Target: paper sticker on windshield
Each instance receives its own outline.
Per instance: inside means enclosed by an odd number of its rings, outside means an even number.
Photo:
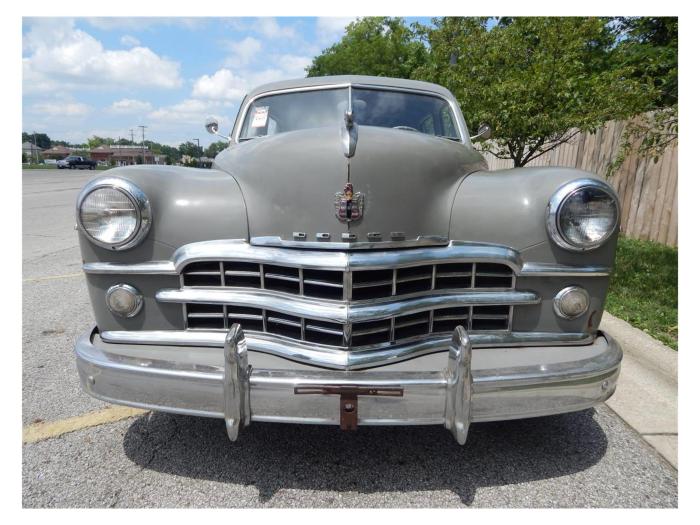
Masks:
[[[262,128],[266,126],[268,117],[268,113],[269,107],[265,106],[263,107],[259,107],[255,108],[255,110],[251,126],[253,128]]]

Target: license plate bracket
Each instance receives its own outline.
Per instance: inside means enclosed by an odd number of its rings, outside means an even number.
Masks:
[[[353,385],[299,385],[294,388],[294,393],[298,395],[310,394],[323,395],[340,395],[339,414],[340,430],[356,430],[358,423],[358,396],[376,396],[399,397],[403,397],[403,388],[396,387],[361,386]]]

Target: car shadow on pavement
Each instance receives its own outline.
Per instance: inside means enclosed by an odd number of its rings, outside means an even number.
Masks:
[[[360,427],[356,432],[342,432],[337,427],[256,423],[244,429],[235,444],[228,440],[222,420],[153,413],[145,414],[131,424],[122,441],[127,458],[144,468],[179,476],[256,486],[262,504],[269,501],[279,489],[295,489],[366,493],[403,491],[448,490],[458,495],[464,504],[471,505],[477,488],[513,484],[567,475],[587,469],[598,462],[605,454],[608,443],[604,432],[594,418],[595,409],[575,413],[522,420],[475,424],[471,426],[466,446],[459,446],[448,431],[438,426],[416,427]]]

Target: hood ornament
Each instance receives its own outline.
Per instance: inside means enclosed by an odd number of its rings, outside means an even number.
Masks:
[[[354,191],[352,183],[347,183],[342,192],[335,193],[335,204],[336,216],[342,223],[347,223],[361,219],[363,214],[364,202],[364,194]]]
[[[345,156],[349,158],[354,156],[358,137],[358,127],[355,123],[352,111],[346,111],[344,114],[344,124],[341,128],[341,139]]]

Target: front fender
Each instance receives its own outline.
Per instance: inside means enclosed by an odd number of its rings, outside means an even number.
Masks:
[[[464,180],[456,194],[450,221],[450,238],[455,239],[498,244],[511,247],[520,252],[525,261],[579,265],[585,264],[611,266],[614,260],[617,232],[600,248],[584,253],[576,253],[562,249],[550,239],[546,229],[546,213],[549,200],[558,188],[570,181],[583,178],[593,178],[604,181],[600,176],[582,170],[559,167],[528,167],[493,171],[481,171],[473,173]]]
[[[218,239],[248,238],[247,214],[244,199],[236,181],[226,172],[215,169],[203,169],[168,166],[141,165],[116,168],[109,170],[94,178],[117,177],[126,179],[137,185],[146,195],[150,202],[152,210],[152,224],[147,236],[138,246],[122,251],[112,251],[95,245],[79,232],[81,248],[84,262],[104,261],[130,263],[169,259],[176,248],[185,244],[200,241]]]

